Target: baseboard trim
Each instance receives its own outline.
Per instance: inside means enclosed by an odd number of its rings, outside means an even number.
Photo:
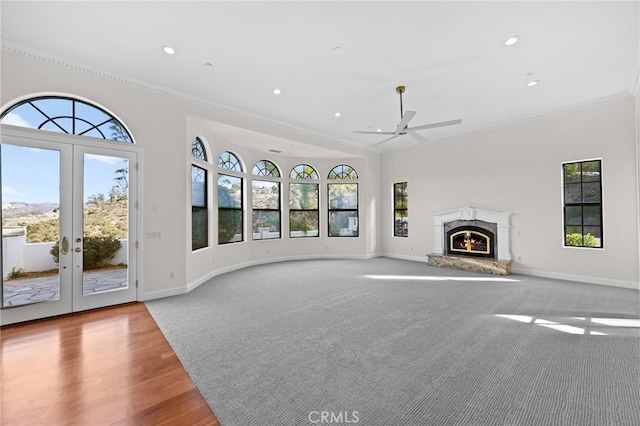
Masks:
[[[160,290],[144,294],[143,301],[145,301],[178,295],[188,293],[216,276],[253,266],[289,261],[302,260],[325,259],[356,259],[365,260],[378,257],[382,257],[426,263],[426,256],[412,256],[387,253],[381,254],[359,255],[323,255],[289,256],[274,258],[249,261],[214,270],[200,278],[189,283],[183,287],[175,287],[168,289]],[[525,275],[583,283],[601,285],[636,290],[640,290],[640,282],[618,280],[605,278],[584,276],[546,271],[542,271],[522,268],[512,268],[510,273]]]
[[[545,278],[592,284],[637,290],[640,290],[640,282],[617,280],[608,278],[584,276],[571,274],[567,274],[547,271],[534,270],[522,268],[512,268],[512,274],[517,274],[533,276]]]
[[[156,291],[143,294],[143,301],[145,301],[178,295],[188,293],[216,276],[253,266],[289,261],[302,260],[325,259],[359,259],[364,260],[379,257],[379,255],[353,255],[347,254],[345,255],[317,255],[295,256],[289,256],[249,261],[214,270],[203,276],[189,283],[183,287],[174,287],[170,289]]]

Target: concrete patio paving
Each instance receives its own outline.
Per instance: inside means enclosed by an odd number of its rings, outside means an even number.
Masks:
[[[21,279],[3,280],[3,307],[15,306],[32,303],[56,300],[59,298],[59,279],[58,275],[53,275],[44,277]],[[109,269],[103,270],[85,271],[83,275],[83,294],[89,294],[120,289],[127,287],[127,268]]]

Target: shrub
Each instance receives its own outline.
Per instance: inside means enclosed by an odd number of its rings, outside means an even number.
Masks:
[[[578,233],[572,233],[566,235],[566,246],[589,247],[598,247],[599,244],[596,238],[589,233],[585,235]]]
[[[27,273],[21,268],[16,269],[16,267],[13,267],[11,272],[8,275],[8,279],[18,279],[26,277]]]
[[[86,270],[99,268],[110,264],[117,252],[122,246],[120,240],[110,237],[86,237],[84,240],[84,246],[83,269]],[[59,263],[59,242],[56,242],[54,246],[51,248],[50,253],[57,264]]]

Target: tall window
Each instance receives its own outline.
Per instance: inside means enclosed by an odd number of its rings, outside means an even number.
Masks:
[[[399,237],[408,237],[408,205],[407,186],[407,182],[402,182],[393,184],[394,190],[394,236]]]
[[[203,163],[207,163],[207,156],[204,144],[197,136],[192,143],[192,164],[191,168],[192,172],[191,193],[192,215],[192,250],[203,248],[208,246],[208,221],[207,198],[208,175]]]
[[[308,182],[319,179],[318,173],[312,166],[305,164],[301,164],[294,167],[291,171],[289,177],[300,182],[291,182],[289,185],[289,206],[290,238],[309,237],[319,237],[319,183]]]
[[[102,109],[86,102],[71,98],[56,96],[41,96],[22,101],[8,109],[0,117],[0,123],[82,136],[132,143],[132,138],[121,122]]]
[[[225,173],[219,173],[218,178],[218,243],[223,244],[236,242],[240,242],[244,240],[243,229],[243,179],[239,176],[234,176],[234,172],[238,174],[242,172],[242,166],[238,158],[232,153],[227,151],[222,153],[218,160],[218,168],[225,170]]]
[[[564,214],[564,246],[603,248],[602,193],[601,169],[602,163],[600,159],[567,163],[563,164]]]
[[[335,181],[345,181],[341,183],[328,183],[329,237],[358,237],[358,184],[353,182],[348,182],[358,178],[356,171],[351,166],[345,165],[340,165],[335,167],[329,172],[328,179]]]
[[[252,222],[253,240],[281,238],[281,223],[280,182],[274,180],[281,177],[279,170],[275,164],[267,160],[262,160],[257,162],[253,168],[252,173],[255,176],[264,176],[270,180],[252,179],[252,205],[253,209]]]

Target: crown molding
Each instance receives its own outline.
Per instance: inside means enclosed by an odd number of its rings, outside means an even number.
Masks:
[[[280,121],[253,114],[224,105],[219,104],[206,99],[126,76],[116,74],[86,64],[20,45],[6,40],[2,40],[2,51],[64,67],[75,71],[90,74],[108,80],[133,87],[160,95],[170,97],[182,101],[213,109],[226,114],[242,119],[252,121],[259,125],[267,125],[294,132],[311,137],[327,141],[353,149],[376,152],[376,150],[366,148],[349,141],[334,138]]]

